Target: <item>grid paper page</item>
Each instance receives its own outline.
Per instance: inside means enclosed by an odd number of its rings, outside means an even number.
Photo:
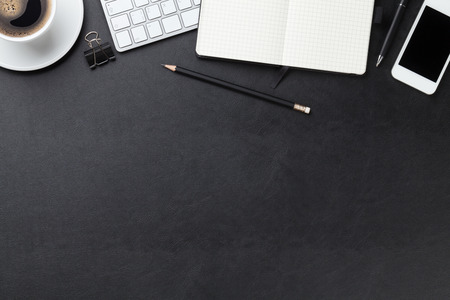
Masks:
[[[284,65],[338,72],[360,74],[365,73],[367,62],[368,49],[374,4],[374,0],[291,0],[289,10],[283,59]]]
[[[223,58],[281,65],[283,56],[285,32],[288,16],[289,0],[225,0],[203,0],[201,10],[196,51],[201,56],[210,56]]]
[[[256,62],[345,73],[360,74],[365,73],[366,67],[374,3],[375,0],[261,0],[257,1],[247,0],[203,0],[200,17],[196,51],[201,56],[205,56]]]

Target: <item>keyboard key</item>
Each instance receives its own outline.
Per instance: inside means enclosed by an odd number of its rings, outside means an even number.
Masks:
[[[135,2],[136,7],[139,7],[149,4],[149,1],[147,0],[134,0]]]
[[[184,10],[191,7],[192,5],[190,0],[176,0],[178,7],[180,10]]]
[[[135,43],[138,43],[144,41],[148,39],[147,35],[145,31],[144,26],[140,26],[132,29],[131,30]]]
[[[195,6],[196,5],[200,5],[201,1],[202,0],[193,0]]]
[[[146,10],[149,21],[150,20],[160,17],[161,17],[161,13],[159,9],[158,5],[152,5],[148,7],[147,6]]]
[[[132,4],[131,0],[115,0],[117,1],[108,2],[106,5],[109,15],[113,16],[114,15],[130,10],[133,8],[133,4]]]
[[[133,24],[139,24],[146,21],[146,19],[144,13],[142,9],[138,9],[140,10],[132,11],[130,14]]]
[[[181,13],[182,20],[185,27],[189,27],[195,25],[199,24],[198,23],[200,8],[195,8],[195,9]]]
[[[167,15],[176,12],[176,10],[177,10],[173,1],[174,0],[169,0],[161,3],[161,7],[163,11],[164,14]]]
[[[150,37],[153,38],[160,36],[163,34],[161,27],[158,21],[155,21],[148,24],[147,23],[147,27]]]
[[[131,25],[129,20],[127,14],[124,14],[117,17],[111,18],[111,23],[113,27],[116,31],[130,26]]]
[[[176,15],[163,19],[162,20],[163,26],[166,33],[170,33],[181,29],[182,28],[178,15]]]
[[[116,34],[116,38],[119,46],[121,48],[131,45],[132,43],[130,36],[127,30],[120,32]]]

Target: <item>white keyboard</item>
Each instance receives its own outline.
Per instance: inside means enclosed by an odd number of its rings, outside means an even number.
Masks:
[[[201,0],[100,0],[102,5],[113,40],[117,51],[122,52],[129,50],[167,38],[192,30],[197,28],[199,16]]]

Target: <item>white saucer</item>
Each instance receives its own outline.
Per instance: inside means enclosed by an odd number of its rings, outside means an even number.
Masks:
[[[25,43],[16,43],[0,39],[0,66],[11,70],[22,71],[30,71],[44,68],[56,62],[60,59],[72,48],[80,33],[84,16],[84,11],[83,0],[57,0],[57,8],[55,18],[49,30],[43,35],[35,40]]]

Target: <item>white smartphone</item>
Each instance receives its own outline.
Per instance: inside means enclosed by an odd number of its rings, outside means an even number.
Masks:
[[[450,61],[450,0],[425,0],[396,61],[392,70],[393,77],[429,95],[433,94],[436,90],[441,80]]]

